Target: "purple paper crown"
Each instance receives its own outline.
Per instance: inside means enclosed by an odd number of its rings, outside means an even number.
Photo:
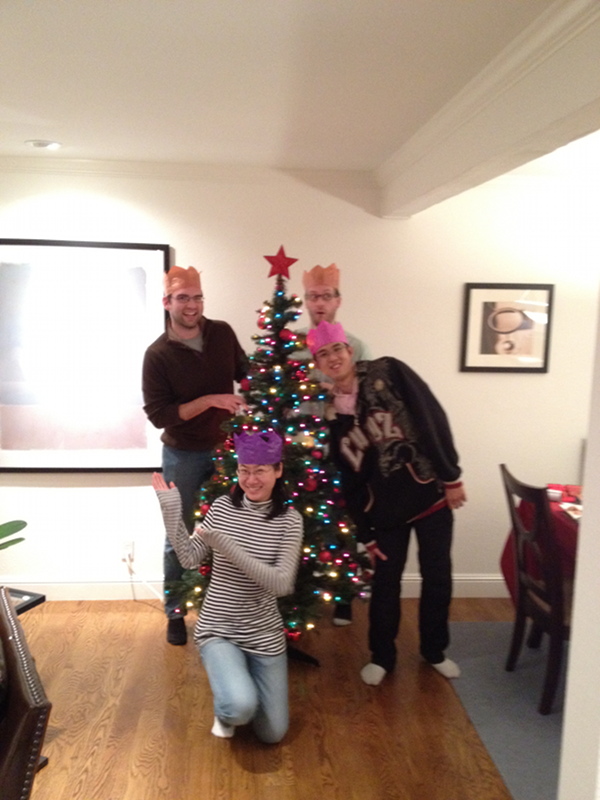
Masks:
[[[240,434],[234,434],[234,443],[238,461],[241,464],[274,464],[279,463],[282,459],[283,441],[280,435],[273,431],[263,432],[258,431],[252,432],[245,431]]]
[[[336,343],[340,342],[348,344],[348,340],[341,324],[339,323],[330,323],[323,319],[316,328],[310,330],[307,335],[306,342],[313,356],[322,347],[332,343]]]

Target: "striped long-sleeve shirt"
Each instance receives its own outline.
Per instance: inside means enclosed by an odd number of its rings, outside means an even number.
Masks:
[[[176,489],[157,492],[168,537],[183,567],[190,569],[197,567],[212,550],[213,556],[211,578],[194,633],[194,639],[199,647],[211,638],[218,637],[228,639],[249,653],[261,655],[278,655],[285,651],[285,636],[276,598],[293,592],[303,532],[301,515],[291,507],[274,519],[267,519],[271,501],[256,504],[244,496],[240,509],[234,506],[229,496],[222,496],[215,500],[199,529],[190,536],[181,517],[181,498]]]

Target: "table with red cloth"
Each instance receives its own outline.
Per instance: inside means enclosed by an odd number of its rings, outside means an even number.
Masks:
[[[555,526],[555,532],[560,554],[564,578],[573,578],[575,571],[575,563],[578,535],[578,521],[569,515],[561,506],[561,502],[550,502],[550,507]],[[516,601],[516,565],[514,549],[514,538],[511,530],[505,543],[500,562],[501,570],[513,601]],[[519,512],[526,526],[530,523],[532,506],[522,502],[519,506]]]

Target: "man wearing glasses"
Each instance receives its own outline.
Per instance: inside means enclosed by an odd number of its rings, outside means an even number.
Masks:
[[[339,269],[334,263],[325,268],[318,265],[303,273],[304,300],[311,322],[310,328],[316,328],[322,320],[332,323],[336,320],[336,313],[341,304],[341,295],[339,289]],[[353,362],[370,358],[366,345],[356,337],[346,331],[346,335],[353,349]],[[329,378],[316,369],[312,377],[322,382],[331,383]],[[297,355],[298,359],[311,358],[310,351],[300,351]],[[308,327],[299,331],[305,335],[308,331]]]
[[[163,444],[162,471],[165,482],[175,482],[181,495],[183,516],[191,533],[194,525],[194,511],[198,490],[213,472],[213,449],[226,438],[220,426],[228,418],[245,408],[244,398],[234,393],[234,381],[239,383],[247,373],[247,359],[232,329],[227,322],[208,319],[203,315],[204,302],[199,273],[194,267],[184,268],[173,266],[165,276],[163,304],[169,315],[165,332],[147,348],[143,361],[142,384],[145,412],[153,426],[164,430],[161,436]],[[169,583],[181,580],[183,570],[171,545],[166,541],[164,557],[165,610],[168,620],[167,641],[174,645],[186,644],[185,609],[168,587]]]
[[[333,323],[342,298],[339,289],[339,269],[334,263],[325,268],[319,265],[303,273],[304,301],[309,314],[312,328],[316,328],[321,321]],[[352,620],[352,607],[349,603],[339,602],[334,607],[333,624],[337,626],[349,625]],[[351,344],[353,362],[370,358],[366,345],[356,337],[346,331],[347,341]],[[309,402],[303,404],[301,409],[304,413],[323,418],[325,407],[323,403]],[[334,387],[331,379],[315,367],[311,372],[311,378],[328,387]],[[312,359],[311,352],[307,349],[298,352],[296,356],[299,360]],[[303,334],[308,333],[308,327],[297,331]]]
[[[369,615],[369,644],[372,659],[361,671],[362,681],[377,686],[396,665],[396,640],[401,618],[400,586],[413,528],[418,542],[418,558],[422,581],[419,609],[420,652],[424,659],[446,678],[456,678],[461,674],[458,665],[444,654],[450,642],[448,618],[452,594],[451,548],[453,529],[453,511],[462,507],[467,499],[461,479],[461,469],[447,415],[427,384],[405,363],[390,357],[353,363],[351,348],[341,324],[322,321],[306,338],[318,367],[331,378],[334,386],[326,411],[330,432],[331,454],[341,473],[343,494],[357,529],[357,540],[365,545],[374,569]]]

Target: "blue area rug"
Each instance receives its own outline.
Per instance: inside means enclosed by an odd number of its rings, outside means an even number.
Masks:
[[[552,713],[547,716],[540,715],[537,710],[543,683],[546,655],[544,645],[538,650],[531,650],[524,645],[514,673],[506,672],[504,666],[508,652],[513,623],[503,622],[455,622],[450,626],[451,642],[447,654],[460,665],[462,676],[453,685],[466,711],[508,788],[515,800],[555,800],[557,795],[559,760],[564,698],[564,675],[559,686]],[[565,663],[569,654],[565,651]]]

